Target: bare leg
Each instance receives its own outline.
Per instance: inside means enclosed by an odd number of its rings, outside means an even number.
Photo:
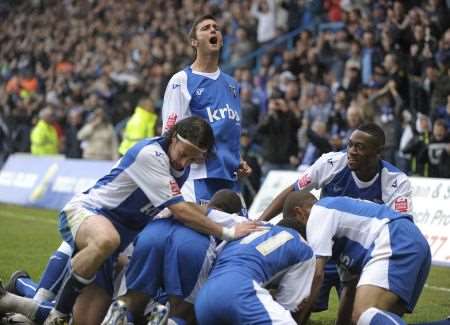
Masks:
[[[111,303],[111,298],[104,289],[101,288],[94,284],[92,284],[82,290],[76,301],[73,311],[73,321],[74,325],[97,325],[101,323],[106,313],[108,308]]]
[[[364,285],[357,288],[356,293],[352,317],[352,324],[357,324],[358,320],[363,312],[372,307],[376,307],[376,308],[394,313],[400,316],[405,312],[405,308],[401,302],[400,298],[395,294],[383,288],[375,286],[369,285]]]

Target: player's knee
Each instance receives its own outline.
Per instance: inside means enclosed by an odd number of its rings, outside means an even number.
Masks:
[[[358,307],[360,306],[355,305],[352,312],[352,325],[361,324],[359,323],[360,319],[365,312],[371,309],[370,307],[369,309]]]
[[[357,325],[386,325],[393,324],[391,325],[400,324],[406,324],[398,315],[385,311],[379,309],[374,307],[371,307],[361,312],[357,312],[353,314],[352,320],[352,324]]]
[[[91,247],[99,257],[108,256],[110,255],[119,247],[120,243],[120,238],[119,234],[115,233],[107,236],[101,235],[96,238],[94,243],[92,243]]]

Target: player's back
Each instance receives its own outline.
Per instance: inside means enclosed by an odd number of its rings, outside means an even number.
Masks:
[[[330,256],[331,245],[333,248],[333,256],[342,263],[344,262],[349,267],[361,267],[370,256],[370,250],[372,245],[385,225],[396,220],[403,219],[413,219],[410,215],[399,213],[395,211],[383,204],[377,204],[369,201],[344,197],[328,197],[320,200],[313,206],[307,226],[307,235],[312,247],[315,247],[315,255]],[[323,247],[329,247],[323,251]],[[344,257],[346,261],[342,260]]]
[[[312,258],[313,254],[312,250],[307,243],[303,240],[298,232],[289,228],[278,226],[268,226],[268,229],[248,235],[242,239],[231,242],[227,244],[217,258],[216,263],[210,276],[211,279],[218,276],[231,272],[236,272],[253,279],[259,283],[264,283],[268,282],[276,275],[282,275],[284,270],[291,266],[308,260]]]
[[[163,208],[159,207],[169,196],[180,197],[179,191],[168,194],[155,190],[162,180],[162,174],[157,171],[164,168],[169,175],[170,165],[169,158],[167,154],[168,146],[168,141],[162,137],[155,138],[146,139],[139,142],[131,148],[127,152],[115,165],[109,173],[97,181],[95,185],[80,195],[78,199],[83,201],[91,208],[132,229],[140,229]],[[178,184],[167,184],[177,189],[182,185],[188,173],[188,169],[178,175],[172,175]],[[145,178],[145,182],[138,182],[138,178]]]

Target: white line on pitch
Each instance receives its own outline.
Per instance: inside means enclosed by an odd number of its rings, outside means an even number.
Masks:
[[[448,288],[433,286],[431,286],[427,284],[425,284],[425,287],[429,289],[437,290],[439,291],[450,292],[450,289]]]

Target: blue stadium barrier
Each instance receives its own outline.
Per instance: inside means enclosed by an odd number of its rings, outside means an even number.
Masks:
[[[60,210],[75,194],[84,191],[94,184],[96,180],[103,176],[110,170],[114,163],[113,161],[96,161],[76,159],[66,159],[62,156],[35,156],[21,153],[11,155],[3,166],[0,172],[0,202],[25,206]]]

